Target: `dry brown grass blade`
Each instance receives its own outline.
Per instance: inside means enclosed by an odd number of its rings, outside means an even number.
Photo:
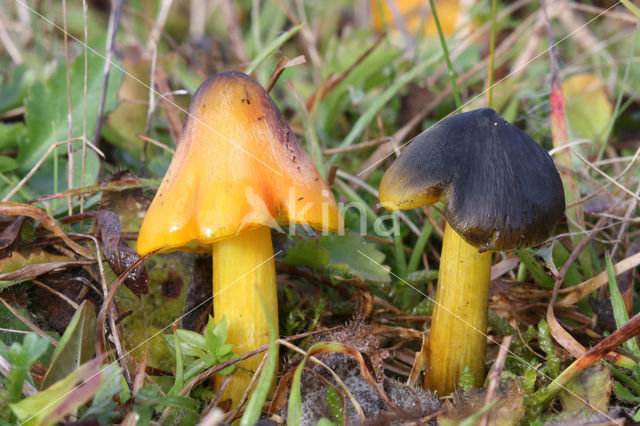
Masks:
[[[559,272],[556,279],[551,299],[548,306],[546,316],[550,331],[555,340],[575,357],[579,357],[587,350],[566,331],[556,319],[554,311],[554,305],[557,299],[559,289],[563,282],[564,278],[570,267],[576,260],[591,241],[597,234],[606,221],[605,216],[599,219],[594,228],[587,236],[582,237],[580,243],[576,246],[567,260]]]
[[[421,378],[420,376],[422,371],[425,367],[427,363],[427,358],[429,342],[429,337],[423,334],[422,339],[421,349],[415,354],[415,358],[408,378],[407,383],[412,386],[418,386],[421,382]]]
[[[295,59],[290,59],[285,56],[282,57],[279,61],[265,86],[265,91],[270,92],[273,87],[276,83],[280,76],[281,76],[285,69],[306,63],[306,58],[302,55],[293,58]]]
[[[592,278],[583,282],[576,286],[560,290],[559,293],[568,293],[565,297],[556,304],[556,306],[563,307],[568,307],[578,302],[592,292],[607,284],[608,281],[607,272],[605,271]],[[616,276],[640,265],[640,253],[639,253],[624,259],[614,265],[614,272]]]
[[[175,154],[175,150],[160,142],[152,138],[142,134],[136,134],[136,136],[144,141],[156,146],[166,151],[171,153],[172,155]],[[177,138],[176,141],[177,143]]]
[[[155,70],[155,84],[159,92],[163,95],[160,100],[160,105],[164,111],[169,125],[169,129],[176,146],[178,142],[183,123],[179,116],[178,111],[175,107],[175,103],[169,85],[167,75],[162,67],[157,67]]]
[[[373,293],[369,285],[364,281],[360,279],[353,279],[345,281],[347,282],[355,287],[358,293],[358,315],[360,315],[365,319],[371,316],[374,306],[374,300]]]
[[[559,375],[548,387],[549,395],[546,401],[548,404],[555,396],[572,378],[610,353],[623,343],[631,338],[640,334],[640,314],[635,314],[626,324],[619,328],[588,351],[586,351]]]
[[[115,294],[121,285],[127,278],[131,272],[143,264],[145,260],[155,254],[155,252],[150,252],[133,263],[121,274],[111,287],[103,302],[102,306],[97,317],[96,326],[96,353],[101,354],[106,353],[107,349],[105,332],[106,334],[106,319],[108,310],[115,296]]]
[[[17,281],[30,279],[53,271],[67,268],[73,266],[87,265],[94,264],[96,261],[63,261],[59,262],[40,263],[28,265],[20,269],[10,272],[0,274],[0,281]]]
[[[77,253],[82,256],[89,259],[94,259],[94,257],[89,250],[71,240],[62,230],[54,219],[42,210],[36,207],[21,203],[7,202],[0,202],[0,213],[10,216],[27,216],[39,221],[48,229],[61,239],[72,249]]]

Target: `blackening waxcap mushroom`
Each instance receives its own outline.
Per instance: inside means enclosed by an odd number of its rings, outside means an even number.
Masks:
[[[385,173],[380,186],[380,200],[386,207],[396,209],[409,209],[441,201],[445,203],[445,216],[452,227],[469,243],[482,249],[506,250],[540,244],[549,237],[555,226],[563,217],[565,204],[562,182],[549,154],[524,132],[512,125],[490,108],[483,108],[447,118],[418,136]]]

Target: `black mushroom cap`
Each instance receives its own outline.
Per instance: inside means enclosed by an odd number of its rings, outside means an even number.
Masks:
[[[562,182],[549,154],[528,135],[505,120],[492,109],[484,108],[452,116],[440,122],[418,136],[401,154],[385,174],[380,185],[380,199],[385,207],[393,209],[409,209],[440,201],[446,203],[444,214],[452,228],[469,243],[483,250],[491,249],[502,250],[538,245],[547,239],[564,214],[565,204]]]

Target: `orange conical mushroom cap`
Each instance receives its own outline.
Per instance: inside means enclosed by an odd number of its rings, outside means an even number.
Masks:
[[[227,72],[214,75],[202,84],[192,99],[175,155],[154,200],[147,212],[140,230],[137,249],[141,255],[155,250],[177,248],[199,242],[205,244],[236,235],[241,231],[262,225],[271,226],[293,223],[306,224],[319,229],[336,231],[342,221],[333,195],[266,91],[252,78],[240,72]]]

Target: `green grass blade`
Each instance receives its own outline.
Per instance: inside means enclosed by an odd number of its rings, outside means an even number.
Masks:
[[[478,411],[472,415],[468,417],[463,421],[458,426],[472,426],[477,424],[482,417],[488,412],[501,400],[496,399],[495,400],[486,405]]]
[[[619,290],[611,258],[609,254],[605,255],[609,288],[614,315],[617,327],[620,328],[629,321],[629,319],[623,299]],[[623,346],[637,357],[640,357],[640,349],[635,338],[632,338],[623,343]]]
[[[621,0],[621,3],[633,14],[639,19],[640,19],[640,9],[634,5],[631,1],[627,0]]]
[[[397,212],[392,213],[393,220],[394,246],[394,255],[399,275],[406,278],[407,270],[407,265],[402,237],[400,229],[399,221]]]
[[[410,258],[407,268],[407,274],[409,274],[416,271],[419,265],[426,243],[430,237],[433,230],[432,224],[427,220],[422,228],[421,233],[415,245]]]
[[[396,96],[399,91],[410,82],[426,71],[433,64],[440,60],[440,56],[437,55],[432,58],[418,64],[399,78],[379,96],[376,99],[373,103],[360,117],[356,122],[350,132],[339,146],[341,148],[352,145],[371,122],[384,105]]]
[[[266,46],[260,53],[250,64],[245,71],[246,74],[250,74],[254,72],[257,67],[270,55],[277,50],[286,42],[292,37],[303,27],[304,23],[300,23],[293,27],[286,32],[275,39]]]
[[[339,351],[344,347],[340,344],[332,342],[320,342],[311,346],[296,369],[292,382],[289,400],[288,408],[287,425],[292,426],[298,426],[302,415],[301,386],[301,378],[304,367],[309,357],[319,349],[323,349],[325,351]]]
[[[461,108],[462,104],[459,92],[456,81],[456,76],[450,59],[445,37],[444,37],[436,9],[434,0],[429,0],[432,14],[434,21],[436,25],[440,41],[447,66],[452,86],[452,90],[453,92],[457,110],[457,114],[458,113],[462,112]]]
[[[181,349],[180,338],[175,327],[173,333],[174,334],[176,365],[175,379],[174,383],[172,387],[167,394],[169,396],[176,396],[181,391],[184,386],[184,362],[182,353]]]
[[[270,314],[265,299],[261,296],[261,301],[265,315],[266,315],[269,329],[269,347],[266,361],[256,387],[247,404],[244,413],[240,422],[240,426],[250,426],[254,425],[260,416],[263,405],[266,400],[274,378],[277,367],[278,353],[277,339],[274,321]]]
[[[513,251],[519,259],[526,267],[532,275],[537,282],[541,285],[546,288],[552,289],[554,286],[554,281],[544,270],[538,263],[530,253],[527,249],[521,249]]]

